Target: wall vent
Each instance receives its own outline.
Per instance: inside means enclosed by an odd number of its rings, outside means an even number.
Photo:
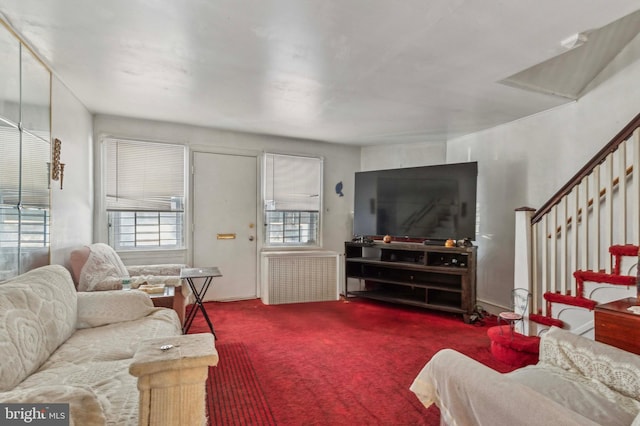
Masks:
[[[309,252],[268,252],[262,253],[262,281],[262,299],[265,304],[279,304],[309,302],[339,300],[339,283],[338,279],[339,257],[336,252],[324,251],[311,251]]]

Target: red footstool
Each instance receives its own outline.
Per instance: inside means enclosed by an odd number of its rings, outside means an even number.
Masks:
[[[533,364],[538,363],[539,348],[540,338],[536,336],[525,336],[519,333],[512,332],[508,324],[503,326],[495,326],[488,329],[487,334],[491,341],[491,354],[498,360],[515,367],[522,367]]]

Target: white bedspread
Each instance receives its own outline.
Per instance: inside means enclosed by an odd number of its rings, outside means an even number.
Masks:
[[[501,374],[462,354],[450,349],[441,350],[429,361],[418,375],[410,388],[426,407],[434,403],[441,409],[443,423],[450,425],[496,425],[511,424],[536,426],[541,425],[594,425],[599,424],[640,426],[640,356],[574,334],[552,326],[541,338],[539,364],[528,366],[506,374]]]

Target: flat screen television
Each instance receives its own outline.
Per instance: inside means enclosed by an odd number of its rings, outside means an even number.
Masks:
[[[377,237],[387,235],[398,238],[433,240],[466,239],[475,240],[476,212],[477,162],[469,162],[429,166],[360,172],[355,173],[354,216],[354,235],[365,237]]]

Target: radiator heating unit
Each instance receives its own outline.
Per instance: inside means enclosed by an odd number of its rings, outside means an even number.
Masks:
[[[261,254],[261,293],[263,304],[279,304],[339,300],[339,257],[338,253],[329,251],[302,251],[300,252],[266,252]]]

